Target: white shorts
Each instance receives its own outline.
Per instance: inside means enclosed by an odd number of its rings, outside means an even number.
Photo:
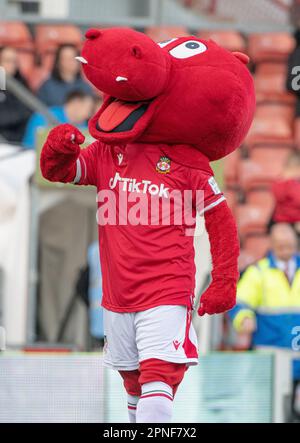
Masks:
[[[192,324],[192,311],[188,308],[184,306],[168,305],[163,305],[140,312],[128,313],[120,313],[109,311],[104,308],[104,331],[106,338],[106,343],[104,349],[104,366],[117,370],[134,370],[139,368],[139,363],[144,360],[153,358],[176,363],[186,363],[189,365],[194,365],[198,363],[197,341],[196,333]]]

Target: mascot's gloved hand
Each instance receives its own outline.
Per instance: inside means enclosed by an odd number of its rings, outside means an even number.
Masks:
[[[213,268],[212,275],[212,281],[210,285],[202,295],[200,299],[200,306],[198,312],[199,315],[221,313],[233,308],[236,302],[236,287],[239,275],[238,270],[239,243],[236,224],[231,212],[225,201],[205,213],[205,223],[210,242]]]
[[[198,313],[201,317],[206,313],[211,315],[224,312],[234,307],[236,300],[236,280],[232,279],[228,279],[220,277],[215,277],[206,291],[202,294]]]
[[[40,165],[43,176],[47,179],[55,182],[57,181],[67,183],[73,181],[76,175],[76,161],[80,153],[80,147],[79,145],[83,143],[85,139],[84,135],[75,127],[69,124],[62,124],[52,129],[48,135],[47,139],[42,149],[40,161]]]

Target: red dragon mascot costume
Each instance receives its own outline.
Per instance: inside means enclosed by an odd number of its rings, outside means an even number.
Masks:
[[[176,214],[183,214],[187,205],[175,203],[174,192],[177,196],[190,195],[193,220],[197,211],[204,216],[210,242],[213,268],[211,284],[200,298],[199,315],[220,313],[234,307],[238,274],[237,261],[239,253],[239,245],[235,221],[214,178],[209,162],[225,156],[240,146],[252,122],[255,106],[255,96],[252,78],[247,68],[248,57],[241,53],[232,53],[220,47],[212,41],[205,41],[193,36],[176,38],[157,44],[144,34],[125,28],[89,29],[79,60],[86,76],[95,87],[104,93],[104,103],[89,123],[89,131],[96,141],[84,149],[79,148],[85,137],[74,127],[65,123],[51,130],[42,151],[40,163],[43,176],[51,181],[97,186],[99,241],[103,281],[103,301],[106,342],[104,364],[120,372],[128,395],[128,409],[130,422],[170,422],[174,395],[187,367],[198,362],[196,335],[191,322],[195,283],[195,271],[193,237],[190,233],[196,226],[184,219],[180,224],[174,220]],[[168,202],[169,218],[159,212]],[[155,217],[148,212],[151,205],[159,209]]]

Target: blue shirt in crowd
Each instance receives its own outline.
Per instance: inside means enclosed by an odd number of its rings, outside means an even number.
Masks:
[[[90,95],[93,95],[93,91],[91,86],[87,83],[80,77],[76,78],[73,82],[65,82],[52,77],[45,81],[41,87],[38,92],[38,98],[48,106],[60,106],[64,104],[68,95],[74,91],[82,91]]]
[[[38,113],[34,113],[29,120],[27,124],[22,144],[27,149],[36,149],[36,133],[38,128],[45,128],[49,126],[47,119],[43,115]],[[58,121],[58,123],[69,123],[68,119],[65,113],[63,106],[55,106],[48,109]],[[77,126],[84,129],[87,128],[87,123],[82,124]]]

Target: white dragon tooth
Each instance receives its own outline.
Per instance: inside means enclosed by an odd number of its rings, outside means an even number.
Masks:
[[[75,59],[80,62],[84,64],[88,64],[88,62],[85,58],[80,56],[76,56]]]
[[[115,80],[118,82],[125,81],[129,80],[125,77],[121,76],[117,76]]]

